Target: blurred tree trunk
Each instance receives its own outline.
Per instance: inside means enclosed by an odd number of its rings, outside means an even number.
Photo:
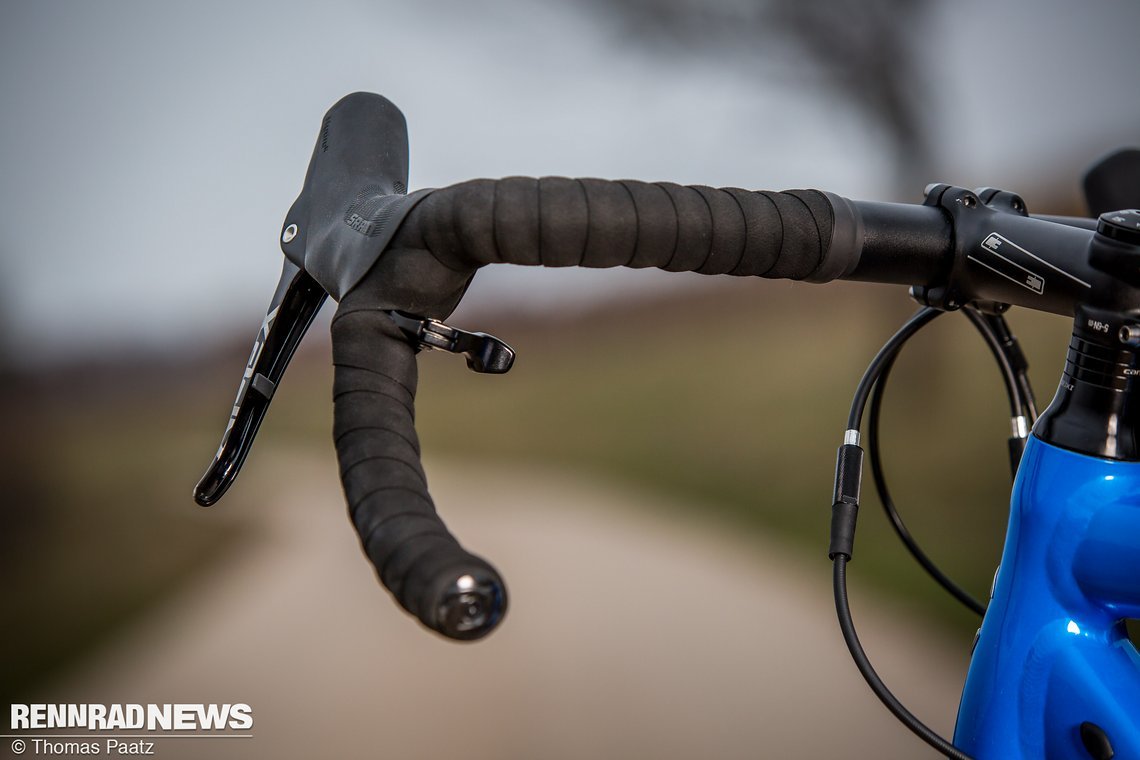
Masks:
[[[881,131],[892,151],[896,197],[914,200],[931,179],[932,148],[927,137],[921,51],[916,49],[921,34],[916,33],[932,4],[929,0],[833,0],[826,2],[783,0],[598,0],[599,10],[620,15],[630,35],[663,53],[675,54],[678,46],[704,56],[719,56],[755,66],[787,65],[787,45],[797,54],[791,75],[809,87],[824,89],[821,97],[837,97]],[[786,77],[789,72],[784,67],[779,74]]]

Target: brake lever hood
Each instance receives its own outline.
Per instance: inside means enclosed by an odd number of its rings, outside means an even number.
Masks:
[[[263,323],[256,337],[216,456],[194,490],[194,499],[204,507],[216,503],[233,483],[250,450],[270,402],[293,355],[327,296],[338,300],[362,279],[382,254],[405,215],[429,190],[406,195],[409,151],[405,118],[398,108],[382,96],[356,92],[338,101],[324,116],[300,195],[291,207],[281,228],[281,248],[286,258],[282,274]]]

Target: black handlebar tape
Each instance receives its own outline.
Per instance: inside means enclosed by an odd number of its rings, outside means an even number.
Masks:
[[[410,209],[389,247],[427,249],[444,265],[459,270],[498,262],[529,265],[604,267],[620,266],[827,282],[851,272],[858,262],[859,220],[851,204],[840,196],[813,190],[775,192],[617,180],[513,177],[500,180],[475,180],[432,191]]]
[[[334,435],[340,471],[351,516],[365,552],[396,601],[429,628],[453,639],[470,640],[485,636],[500,622],[507,608],[507,590],[497,571],[487,562],[463,549],[440,520],[427,488],[413,419],[417,372],[414,352],[395,324],[382,310],[341,306],[332,323],[332,341],[335,370],[334,391]]]

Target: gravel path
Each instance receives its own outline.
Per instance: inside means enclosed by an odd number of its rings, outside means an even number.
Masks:
[[[443,462],[429,467],[429,482],[443,514],[464,542],[499,566],[510,586],[512,607],[503,628],[481,643],[463,646],[438,639],[395,608],[377,584],[348,524],[330,460],[276,456],[282,467],[264,482],[260,540],[51,689],[55,702],[246,702],[254,707],[253,739],[162,739],[154,751],[161,758],[323,758],[654,759],[858,756],[880,758],[934,756],[896,722],[867,690],[846,654],[831,607],[829,563],[790,553],[778,545],[681,518],[655,498],[563,472],[516,472]],[[858,625],[881,675],[913,710],[941,731],[950,731],[970,643],[953,644],[856,588],[854,603]]]

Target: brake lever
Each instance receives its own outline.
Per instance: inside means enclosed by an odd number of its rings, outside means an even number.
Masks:
[[[249,452],[275,392],[293,355],[328,295],[322,286],[308,274],[286,259],[281,278],[246,365],[231,414],[216,455],[194,490],[195,501],[202,506],[211,506],[219,500],[235,480]],[[416,350],[436,349],[465,355],[469,369],[479,373],[502,374],[511,370],[516,354],[510,346],[496,337],[482,332],[471,332],[450,326],[439,320],[389,311],[390,316]]]
[[[293,262],[286,259],[281,277],[265,318],[259,330],[241,380],[230,418],[213,461],[194,489],[194,499],[199,505],[208,506],[215,504],[235,480],[252,446],[255,437],[278,385],[294,353],[329,294],[317,281]]]
[[[397,311],[387,311],[389,317],[394,321],[417,352],[422,349],[436,349],[465,355],[468,368],[478,373],[503,374],[511,370],[516,354],[510,346],[495,336],[480,332],[469,332],[446,324],[439,320],[410,315]]]
[[[398,108],[379,96],[359,93],[343,98],[326,114],[302,190],[286,216],[281,230],[281,249],[286,259],[279,283],[251,351],[223,437],[213,461],[194,489],[194,499],[203,507],[216,503],[236,479],[288,364],[326,298],[341,299],[374,267],[407,212],[431,191],[424,189],[406,196],[408,169],[406,125]],[[388,312],[416,350],[431,348],[464,354],[472,371],[499,374],[509,371],[516,353],[495,336],[459,330],[433,319]],[[375,150],[371,139],[383,135],[385,150]],[[346,210],[344,190],[356,192],[356,198]]]

